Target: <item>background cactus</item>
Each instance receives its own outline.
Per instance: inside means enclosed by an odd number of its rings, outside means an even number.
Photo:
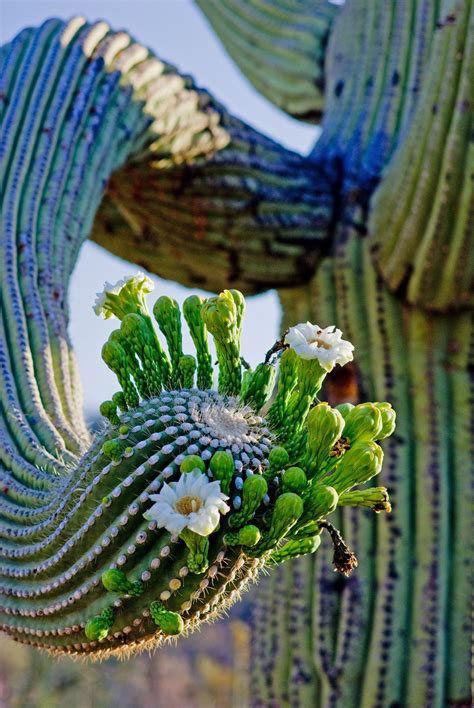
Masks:
[[[278,106],[314,120],[320,114],[326,85],[322,136],[308,160],[289,152],[229,116],[209,97],[122,34],[113,35],[105,24],[49,22],[39,30],[27,30],[1,51],[2,191],[2,512],[8,520],[6,547],[32,523],[51,485],[51,474],[65,474],[90,443],[80,415],[79,391],[67,335],[66,287],[80,244],[92,227],[95,240],[163,275],[217,289],[230,285],[250,292],[279,285],[287,321],[337,322],[358,348],[357,370],[328,382],[329,401],[360,397],[389,400],[399,412],[398,434],[387,443],[388,481],[395,509],[376,524],[351,512],[342,519],[343,532],[362,560],[354,580],[333,582],[324,545],[313,560],[299,559],[273,572],[258,609],[253,661],[255,703],[426,704],[469,703],[468,668],[469,647],[467,549],[469,444],[468,364],[471,351],[472,253],[467,249],[472,208],[472,5],[467,0],[435,3],[412,0],[387,6],[352,0],[339,13],[325,3],[199,3],[257,86],[256,62],[245,62],[246,50],[236,46],[232,23],[237,21],[241,42],[268,59],[266,93]],[[292,108],[291,95],[304,96],[304,108]],[[21,569],[14,557],[6,563],[13,575]],[[170,197],[179,194],[179,209]]]

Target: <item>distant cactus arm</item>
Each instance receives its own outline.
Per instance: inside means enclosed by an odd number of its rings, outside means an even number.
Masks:
[[[339,10],[337,6],[324,0],[304,0],[298,3],[270,2],[263,0],[195,0],[197,4],[204,13],[229,54],[248,79],[261,94],[294,118],[311,123],[319,123],[323,114],[325,77],[324,67],[325,51],[333,21]]]

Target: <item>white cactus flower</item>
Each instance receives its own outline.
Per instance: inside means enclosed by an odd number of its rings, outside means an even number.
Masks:
[[[336,364],[343,366],[353,359],[354,346],[348,341],[342,339],[342,331],[333,326],[322,328],[307,322],[289,328],[285,341],[303,360],[317,359],[324,370],[330,372]]]
[[[117,315],[121,320],[123,316],[129,312],[139,312],[146,308],[143,296],[153,291],[154,285],[150,278],[140,271],[132,276],[127,276],[119,280],[114,284],[106,282],[102,291],[96,294],[96,299],[93,308],[96,314],[104,319],[107,319]]]
[[[205,474],[196,469],[188,473],[183,473],[177,482],[164,483],[160,493],[156,495],[150,495],[150,499],[156,503],[144,513],[144,518],[151,521],[156,521],[159,528],[164,528],[172,534],[180,534],[186,527],[200,536],[209,536],[218,526],[221,514],[227,514],[231,508],[224,502],[229,498],[220,491],[220,481],[210,482]]]

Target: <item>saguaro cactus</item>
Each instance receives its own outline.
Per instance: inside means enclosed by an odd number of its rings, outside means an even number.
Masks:
[[[0,96],[2,193],[1,282],[1,389],[2,573],[8,580],[2,608],[14,626],[13,604],[24,614],[43,611],[43,606],[33,609],[22,574],[35,571],[35,548],[58,520],[51,498],[57,476],[66,477],[92,443],[81,417],[79,388],[67,332],[67,285],[81,243],[91,233],[96,241],[162,275],[214,290],[236,286],[248,293],[279,286],[287,324],[310,319],[339,325],[357,348],[357,364],[327,382],[329,402],[358,397],[391,401],[398,414],[398,429],[385,446],[393,511],[373,524],[369,512],[339,510],[339,526],[361,560],[356,574],[347,581],[330,574],[326,544],[313,556],[294,560],[275,570],[258,598],[253,662],[253,702],[262,705],[469,705],[468,545],[470,438],[469,362],[472,355],[472,131],[474,11],[470,0],[403,0],[394,4],[348,0],[342,9],[323,1],[202,0],[198,3],[245,74],[274,103],[299,119],[322,122],[322,136],[307,159],[290,152],[226,113],[215,100],[123,32],[115,33],[104,23],[47,21],[40,29],[26,29],[0,52]],[[107,601],[89,630],[97,642],[112,622]],[[174,631],[180,624],[158,604],[152,616]],[[225,381],[235,383],[235,352],[224,360]],[[117,577],[124,594],[134,596],[137,579]],[[104,355],[113,362],[121,344],[115,339]],[[82,602],[82,588],[75,588],[71,602]],[[189,358],[179,375],[192,377]],[[115,423],[116,407],[104,407]],[[298,472],[291,472],[290,483],[298,484]],[[62,544],[59,529],[51,543]]]

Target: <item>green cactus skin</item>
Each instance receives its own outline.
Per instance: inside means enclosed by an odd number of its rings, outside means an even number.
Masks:
[[[67,286],[82,241],[89,236],[125,259],[135,254],[151,271],[211,290],[237,286],[249,292],[280,286],[286,321],[337,322],[357,346],[357,377],[364,398],[388,399],[399,413],[398,435],[384,442],[394,513],[374,526],[369,511],[339,509],[333,515],[362,560],[350,583],[331,574],[331,547],[323,541],[316,556],[298,558],[275,569],[258,591],[252,661],[254,705],[469,705],[469,575],[470,501],[467,494],[471,461],[469,368],[472,364],[472,221],[472,141],[468,140],[472,122],[473,11],[468,0],[449,0],[441,3],[407,0],[393,4],[349,0],[342,11],[323,1],[305,3],[198,0],[226,47],[252,82],[276,104],[301,119],[319,120],[325,98],[323,133],[309,160],[289,152],[224,112],[214,100],[123,33],[114,35],[105,23],[50,21],[37,30],[26,30],[0,51],[0,104],[2,175],[0,371],[1,534],[10,581],[20,593],[22,560],[13,555],[27,543],[40,543],[58,525],[58,498],[82,455],[99,454],[100,444],[91,442],[81,415],[80,387],[67,332]],[[5,618],[28,643],[41,643],[45,616],[30,617],[35,634],[23,635],[22,620],[9,609]],[[107,408],[113,426],[117,408],[128,413],[122,391]],[[72,643],[77,628],[61,626],[62,641]],[[338,387],[329,380],[328,389],[339,403]],[[16,600],[30,613],[28,597]],[[179,209],[168,196],[179,193]],[[204,357],[201,376],[210,376]],[[105,510],[113,498],[103,497]]]

